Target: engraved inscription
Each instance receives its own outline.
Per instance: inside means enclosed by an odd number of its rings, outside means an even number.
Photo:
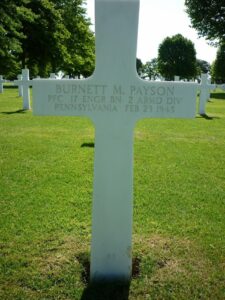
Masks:
[[[150,85],[131,85],[126,87],[119,85],[113,85],[109,86],[105,84],[82,84],[84,83],[77,84],[57,83],[55,86],[54,93],[48,95],[48,103],[56,112],[60,111],[64,112],[69,111],[74,111],[79,113],[92,112],[108,112],[119,113],[117,112],[149,114],[150,113],[164,113],[173,114],[178,106],[182,104],[182,97],[176,96],[176,90],[174,86]]]
[[[80,85],[78,84],[69,85],[67,84],[56,84],[56,93],[59,94],[67,94],[86,95],[96,95],[105,94],[106,86],[107,85],[97,85],[89,84],[91,85],[85,84]]]

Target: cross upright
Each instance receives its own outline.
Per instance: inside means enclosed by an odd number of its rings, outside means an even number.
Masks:
[[[3,84],[7,81],[5,80],[4,80],[2,75],[0,75],[0,93],[3,93],[4,87],[3,89]]]
[[[27,69],[22,69],[22,79],[20,80],[14,80],[14,85],[17,85],[20,90],[22,85],[22,90],[23,90],[22,94],[23,100],[23,109],[25,110],[29,110],[30,108],[30,90],[29,88],[32,84],[30,79],[29,78],[29,70]]]
[[[216,85],[212,84],[208,82],[208,74],[203,74],[202,72],[201,77],[201,82],[199,86],[200,90],[199,103],[199,114],[201,115],[205,115],[206,113],[205,109],[206,103],[209,100],[210,96],[210,90],[216,88]]]
[[[17,80],[21,83],[18,83],[18,95],[21,97],[23,97],[23,86],[21,82],[22,80],[22,74],[18,74],[20,75],[17,75]],[[15,81],[14,84],[15,86]]]
[[[56,74],[54,73],[50,73],[50,79],[56,79]]]
[[[96,34],[96,67],[93,75],[87,79],[77,80],[34,80],[33,87],[33,97],[34,103],[33,110],[35,115],[87,116],[92,119],[96,129],[95,140],[94,185],[92,219],[91,266],[91,280],[107,280],[118,279],[129,280],[131,275],[132,261],[131,249],[132,243],[133,151],[133,132],[136,121],[142,118],[191,118],[195,116],[195,112],[197,84],[190,83],[158,82],[148,82],[139,78],[136,71],[136,54],[139,7],[139,0],[95,0]]]

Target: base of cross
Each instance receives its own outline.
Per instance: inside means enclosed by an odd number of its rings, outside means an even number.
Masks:
[[[95,143],[94,189],[93,196],[92,227],[91,260],[91,281],[114,280],[128,281],[131,277],[132,267],[132,239],[133,191],[133,131],[134,123],[118,118],[115,123],[115,118],[108,118],[107,121],[99,119],[95,121],[96,132]]]

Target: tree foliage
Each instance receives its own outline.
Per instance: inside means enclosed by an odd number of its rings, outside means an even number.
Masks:
[[[191,41],[185,38],[180,34],[170,37],[165,38],[159,47],[158,52],[158,68],[161,75],[167,80],[173,80],[175,75],[179,76],[182,78],[190,79],[196,75],[196,53],[194,45]]]
[[[142,59],[136,58],[136,69],[139,76],[142,76],[143,70],[143,64],[141,60]]]
[[[87,76],[92,73],[94,66],[94,35],[89,28],[90,22],[86,15],[86,11],[83,6],[84,0],[1,0],[0,13],[0,73],[10,77],[16,76],[21,68],[25,66],[29,68],[33,76],[40,75],[44,77],[48,76],[50,72],[56,72],[61,70],[72,76],[81,74]]]
[[[221,44],[217,52],[216,59],[213,64],[212,66],[212,70],[211,74],[212,78],[213,81],[220,84],[221,83],[225,83],[225,44]]]
[[[68,50],[69,56],[69,60],[65,61],[62,67],[67,74],[71,76],[80,76],[80,74],[86,77],[91,75],[94,71],[95,59],[95,41],[94,36],[89,27],[91,25],[90,21],[86,16],[86,9],[82,6],[83,0],[57,0],[57,5],[62,11],[62,15],[64,22],[66,28],[70,34],[70,38],[66,42],[66,46]]]
[[[55,5],[50,0],[42,0],[38,1],[30,1],[26,6],[33,12],[35,16],[33,20],[25,20],[23,23],[23,34],[28,38],[22,39],[22,45],[23,51],[21,55],[22,66],[30,68],[33,72],[37,70],[41,76],[48,76],[48,71],[56,72],[62,61],[68,59],[67,47],[66,49],[65,44],[70,35],[65,26],[63,20],[60,10],[56,9]],[[39,74],[33,74],[34,76]]]
[[[204,73],[209,73],[210,71],[211,66],[210,65],[207,61],[199,59],[197,59],[197,75],[199,75],[199,77],[202,73],[206,74]]]
[[[22,45],[22,41],[26,38],[22,32],[23,24],[23,20],[28,20],[33,18],[33,15],[31,11],[25,7],[26,2],[22,0],[1,0],[0,11],[0,73],[3,74],[8,75],[9,78],[14,76],[18,71],[21,67],[19,56],[23,52]]]
[[[224,0],[185,0],[185,4],[187,8],[187,12],[190,17],[192,25],[198,32],[200,36],[206,37],[207,39],[212,41],[216,40],[220,42],[225,42],[225,4]]]
[[[148,78],[154,80],[156,80],[159,75],[158,66],[158,62],[157,58],[154,58],[150,61],[146,62],[146,64],[144,64],[143,69],[143,78]]]

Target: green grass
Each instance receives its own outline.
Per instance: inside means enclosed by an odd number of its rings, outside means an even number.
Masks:
[[[133,240],[134,275],[129,285],[116,284],[93,286],[88,283],[88,263],[90,252],[91,228],[91,217],[94,147],[80,147],[94,142],[94,127],[88,119],[75,117],[34,117],[31,112],[22,111],[22,100],[17,95],[17,89],[6,89],[0,96],[0,264],[0,299],[76,299],[111,299],[115,300],[174,299],[224,299],[225,295],[225,101],[224,92],[218,91],[212,95],[212,99],[207,105],[207,113],[210,118],[197,117],[192,120],[145,119],[139,122],[135,128],[134,159],[134,207]]]

